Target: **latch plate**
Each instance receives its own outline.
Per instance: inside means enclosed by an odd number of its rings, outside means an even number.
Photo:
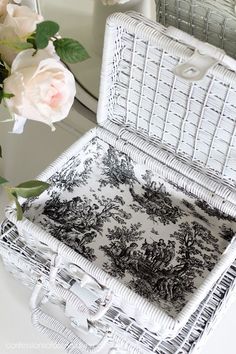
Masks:
[[[174,70],[173,69],[174,74],[188,81],[197,81],[201,80],[206,76],[209,69],[215,66],[218,62],[218,60],[207,55],[203,54],[202,54],[196,49],[190,59],[185,62],[180,64],[176,66]]]

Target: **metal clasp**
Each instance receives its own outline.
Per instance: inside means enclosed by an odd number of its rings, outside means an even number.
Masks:
[[[174,74],[186,80],[191,81],[198,81],[204,78],[207,74],[209,70],[219,63],[226,66],[230,69],[236,71],[236,61],[227,55],[223,50],[212,45],[208,43],[203,42],[188,34],[174,27],[171,26],[166,29],[166,35],[180,42],[185,44],[189,47],[194,49],[193,55],[183,63],[177,65],[174,69]]]
[[[173,70],[174,74],[186,80],[191,81],[198,81],[204,78],[209,70],[211,68],[217,64],[218,60],[201,53],[196,49],[193,54],[189,60],[182,64],[177,65]]]

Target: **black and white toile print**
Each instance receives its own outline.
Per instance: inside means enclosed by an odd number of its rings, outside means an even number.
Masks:
[[[33,199],[25,204],[26,217],[78,252],[124,284],[154,304],[158,304],[174,318],[188,301],[207,275],[211,271],[236,231],[236,220],[180,189],[149,170],[143,165],[137,164],[126,155],[120,152],[98,138],[94,138],[78,155],[73,157],[50,178],[51,187],[39,197]]]

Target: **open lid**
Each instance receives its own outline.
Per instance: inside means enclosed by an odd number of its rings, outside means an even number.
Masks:
[[[207,44],[199,41],[181,31],[171,28],[167,29],[161,25],[146,19],[140,15],[135,13],[125,14],[117,13],[108,18],[107,22],[105,38],[98,113],[98,123],[104,127],[108,126],[111,121],[156,145],[161,146],[189,165],[191,165],[205,173],[231,187],[236,185],[236,74],[231,68],[236,69],[236,62],[225,55],[223,51]]]

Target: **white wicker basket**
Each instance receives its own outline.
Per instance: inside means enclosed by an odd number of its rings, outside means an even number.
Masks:
[[[191,316],[188,321],[175,338],[167,340],[161,340],[153,333],[140,327],[133,319],[129,319],[120,308],[110,308],[104,318],[93,324],[90,328],[95,334],[100,335],[97,339],[98,346],[93,346],[93,352],[102,351],[102,345],[108,344],[128,354],[139,353],[173,354],[180,353],[196,354],[207,339],[214,326],[221,318],[227,308],[234,299],[236,280],[236,261],[231,265],[221,276],[203,301],[199,305],[197,309]],[[0,254],[4,262],[6,268],[16,279],[20,280],[23,284],[32,289],[37,288],[38,278],[44,285],[44,293],[47,295],[49,287],[50,261],[47,253],[39,248],[37,244],[28,246],[30,245],[17,233],[16,227],[6,219],[2,225],[1,229],[0,248]],[[67,329],[64,325],[43,312],[42,306],[39,305],[32,311],[32,321],[35,327],[45,334],[49,335],[52,339],[63,346],[67,352],[75,352],[76,343],[79,344],[78,351],[83,350],[83,354],[92,348],[78,337],[81,330],[80,326],[74,320],[72,321],[76,331],[75,333],[69,324]],[[58,272],[57,281],[65,287],[79,280],[62,270]],[[65,302],[58,298],[52,297],[52,291],[48,301],[57,302],[66,313]],[[50,330],[54,323],[54,337]],[[63,335],[62,330],[67,334],[66,339]],[[101,343],[101,336],[104,338]],[[44,326],[41,325],[43,320]]]
[[[88,274],[83,281],[93,285],[99,296],[105,299],[95,313],[80,298],[68,294],[62,286],[54,288],[58,267],[53,264],[50,281],[51,290],[66,296],[71,296],[87,319],[93,322],[104,316],[111,306],[120,308],[128,316],[134,318],[142,328],[146,328],[162,337],[174,337],[185,324],[219,278],[232,263],[236,255],[236,244],[234,236],[236,209],[235,181],[236,177],[235,152],[236,74],[230,69],[236,67],[236,62],[222,52],[173,29],[166,30],[163,26],[147,20],[137,14],[115,14],[108,19],[106,31],[98,117],[99,126],[84,136],[48,168],[39,178],[51,181],[52,187],[39,197],[25,204],[25,219],[17,223],[15,208],[9,207],[6,214],[29,244],[36,241],[39,248],[50,249],[51,259],[62,262],[64,269],[71,269]]]
[[[157,21],[166,26],[172,25],[180,29],[193,35],[199,39],[210,43],[225,50],[229,55],[235,58],[236,56],[236,4],[235,0],[156,0],[157,10]]]

